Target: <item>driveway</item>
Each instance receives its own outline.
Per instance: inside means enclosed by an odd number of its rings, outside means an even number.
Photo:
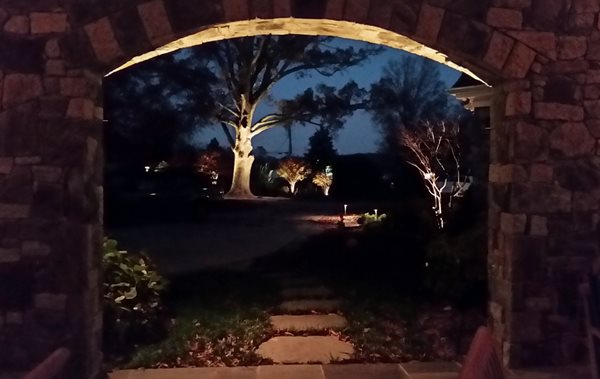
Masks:
[[[167,275],[176,275],[189,273],[208,268],[241,265],[254,259],[274,252],[292,243],[298,242],[336,226],[331,220],[335,220],[340,208],[339,204],[324,202],[307,202],[283,199],[226,200],[213,207],[209,212],[205,212],[197,222],[155,224],[134,226],[123,226],[107,231],[110,237],[118,240],[121,248],[135,251],[144,250],[154,261],[162,272]],[[316,222],[327,218],[330,223]]]

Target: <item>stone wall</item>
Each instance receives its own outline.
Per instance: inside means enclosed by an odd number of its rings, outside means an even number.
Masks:
[[[349,21],[376,26],[407,36],[445,54],[496,86],[497,96],[493,107],[489,226],[490,320],[507,365],[514,367],[568,363],[582,357],[582,339],[577,318],[577,284],[599,252],[597,227],[600,214],[600,3],[596,0],[117,0],[0,0],[0,346],[8,346],[0,356],[0,367],[28,367],[58,346],[68,346],[76,353],[71,369],[75,378],[90,378],[99,372],[101,319],[99,282],[102,201],[101,76],[134,57],[215,24],[256,18],[295,17]]]

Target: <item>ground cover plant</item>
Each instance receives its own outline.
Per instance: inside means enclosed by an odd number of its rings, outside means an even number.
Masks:
[[[201,367],[244,366],[266,363],[255,352],[256,348],[272,335],[268,321],[268,312],[274,303],[270,284],[264,279],[251,274],[221,271],[198,272],[192,276],[173,278],[170,291],[166,299],[172,315],[169,331],[164,339],[153,344],[142,346],[125,362],[121,363],[120,367],[133,368],[160,368],[197,366]]]

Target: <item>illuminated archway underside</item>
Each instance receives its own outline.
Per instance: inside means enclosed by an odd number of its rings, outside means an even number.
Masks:
[[[135,57],[111,72],[108,75],[161,55],[170,53],[180,49],[228,39],[259,35],[286,35],[290,34],[330,36],[362,41],[387,46],[425,57],[465,73],[487,85],[487,83],[468,69],[449,60],[448,56],[411,39],[402,35],[377,27],[345,21],[316,19],[279,18],[270,20],[256,19],[208,26],[196,33],[174,41],[145,54]]]

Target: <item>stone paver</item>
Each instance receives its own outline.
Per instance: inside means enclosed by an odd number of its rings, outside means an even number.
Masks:
[[[258,369],[259,379],[325,379],[322,367],[319,365],[275,365],[273,366],[260,366]],[[236,377],[231,379],[237,379]]]
[[[347,324],[347,320],[343,317],[336,314],[328,314],[326,315],[283,315],[270,317],[270,321],[273,327],[277,331],[314,331],[332,329],[343,329]]]
[[[338,310],[340,307],[341,302],[338,300],[316,300],[308,299],[306,300],[299,300],[285,301],[281,303],[278,307],[280,311],[296,313],[301,312],[308,313],[312,311],[323,312],[332,312]]]
[[[317,279],[309,277],[292,277],[286,276],[288,277],[282,277],[278,279],[283,288],[296,287],[300,287],[318,285],[322,284]]]
[[[401,370],[405,372],[407,378],[414,379],[456,379],[458,376],[458,371],[460,370],[460,366],[454,362],[408,362],[400,365]]]
[[[326,379],[404,379],[408,379],[408,376],[401,370],[397,364],[378,364],[372,365],[351,364],[347,365],[324,365],[323,369],[325,373]]]
[[[459,371],[460,367],[456,362],[414,362],[402,363],[401,366],[406,372],[410,374],[427,373],[450,373]]]
[[[325,298],[330,297],[334,294],[332,290],[324,286],[316,286],[314,287],[289,287],[281,289],[281,294],[282,298],[290,300],[295,299],[320,298]]]
[[[308,336],[304,337],[296,336],[293,337],[284,336],[273,338],[259,346],[257,353],[265,359],[270,359],[275,363],[282,363],[286,364],[297,363],[329,363],[333,361],[338,361],[350,358],[354,352],[352,344],[341,341],[337,338],[332,336]]]

